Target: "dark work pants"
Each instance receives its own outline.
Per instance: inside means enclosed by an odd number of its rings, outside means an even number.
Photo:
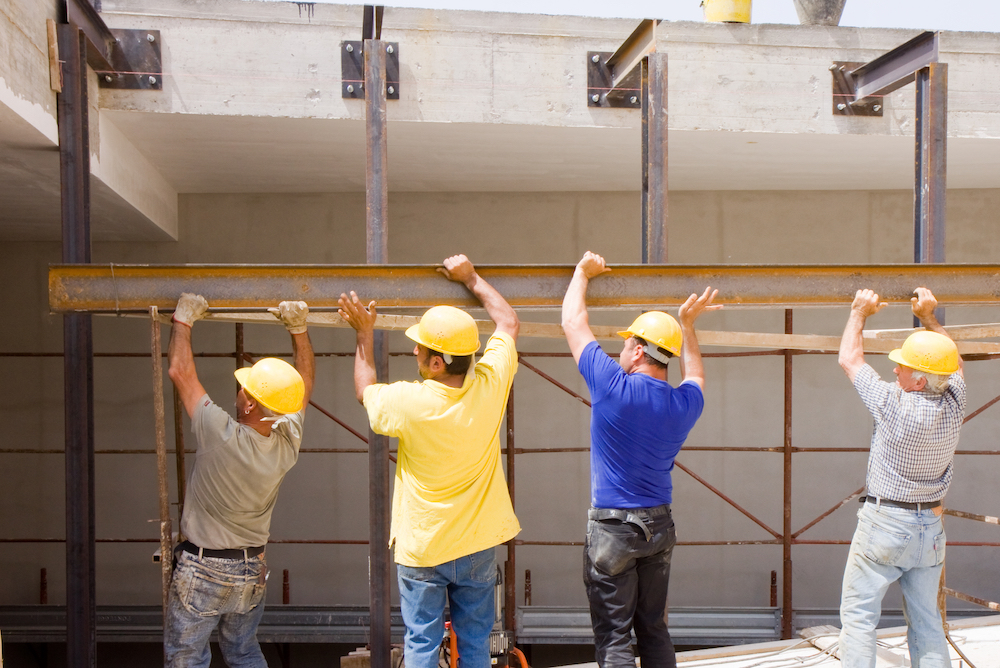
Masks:
[[[589,520],[584,553],[584,580],[589,601],[595,640],[596,659],[601,668],[635,668],[635,660],[632,648],[631,632],[634,626],[642,668],[675,668],[676,660],[666,621],[668,585],[671,558],[676,539],[674,524],[668,505],[653,509],[628,509],[643,520],[652,535],[648,542],[642,529],[634,524],[613,519],[603,520]]]

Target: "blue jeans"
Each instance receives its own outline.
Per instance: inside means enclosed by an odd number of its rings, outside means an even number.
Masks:
[[[206,668],[211,664],[210,635],[218,626],[220,647],[229,668],[266,668],[267,664],[256,638],[256,631],[264,610],[265,585],[261,576],[265,568],[264,554],[242,560],[202,557],[178,550],[176,566],[170,586],[164,642],[167,668]]]
[[[412,567],[397,564],[397,571],[402,615],[405,625],[404,662],[407,668],[438,668],[439,650],[444,634],[444,613],[446,598],[449,604],[453,631],[456,635],[460,668],[486,668],[490,667],[489,636],[494,624],[495,587],[497,579],[495,549],[489,548],[434,567]]]
[[[841,609],[840,659],[844,668],[873,668],[876,663],[876,627],[880,619],[882,599],[890,584],[899,579],[904,600],[903,610],[907,625],[907,640],[911,664],[915,668],[945,667],[950,665],[948,648],[937,603],[941,571],[944,562],[946,538],[941,517],[932,510],[912,510],[866,502],[858,513],[859,521],[851,546],[843,581]]]
[[[651,533],[649,540],[639,526],[615,519],[589,520],[584,552],[584,581],[589,603],[594,634],[596,659],[601,668],[635,668],[631,632],[634,626],[638,651],[643,668],[676,668],[675,652],[666,622],[669,575],[672,553],[677,539],[669,505],[654,508],[628,510],[643,521]]]

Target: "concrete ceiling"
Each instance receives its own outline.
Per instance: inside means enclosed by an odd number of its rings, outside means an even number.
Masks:
[[[365,127],[361,121],[341,120],[203,116],[103,110],[106,115],[179,193],[302,192],[363,192],[365,177]],[[566,127],[410,122],[389,122],[389,191],[638,191],[641,177],[639,128]],[[674,190],[833,190],[912,189],[914,139],[904,136],[705,131],[671,131],[669,139],[669,187]],[[0,119],[0,226],[0,236],[7,239],[59,239],[59,186],[58,151],[11,112]],[[1000,188],[1000,139],[951,139],[948,145],[948,188]],[[138,211],[94,179],[93,232],[95,239],[165,239]]]

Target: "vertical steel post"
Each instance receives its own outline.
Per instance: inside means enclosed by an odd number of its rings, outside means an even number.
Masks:
[[[507,558],[504,571],[504,628],[511,633],[512,643],[516,645],[516,626],[515,621],[516,599],[516,553],[515,538],[507,541]],[[507,482],[512,505],[516,511],[515,498],[515,480],[514,391],[512,386],[507,400],[506,415],[506,446]]]
[[[96,662],[96,623],[93,366],[92,322],[89,314],[76,313],[64,315],[64,403],[66,514],[67,638],[67,664],[73,668],[94,666]],[[90,214],[90,176],[86,44],[86,38],[76,26],[61,23],[58,27],[59,52],[62,63],[63,88],[58,97],[58,121],[60,153],[62,239],[62,262],[67,263],[89,263],[91,259]]]
[[[792,526],[791,522],[792,508],[792,384],[793,358],[792,351],[786,349],[784,353],[784,394],[783,461],[783,572],[781,621],[782,625],[782,639],[791,639],[793,630],[792,565],[791,551],[792,541]],[[785,309],[785,334],[793,334],[793,309]]]
[[[366,207],[366,250],[368,264],[388,264],[388,209],[386,111],[386,45],[382,40],[366,39],[364,43],[366,127],[367,132]],[[369,431],[370,521],[369,563],[370,577],[371,668],[390,668],[391,659],[389,527],[390,523],[389,468],[389,438]],[[388,374],[388,341],[386,332],[377,330],[374,336],[374,359],[378,381],[386,382]]]
[[[668,195],[667,176],[668,147],[667,84],[667,53],[652,53],[642,61],[641,69],[642,147],[642,262],[652,264],[666,264],[668,247],[667,238]]]
[[[151,326],[151,352],[156,456],[159,500],[160,532],[161,595],[164,629],[166,624],[169,588],[172,574],[172,531],[169,502],[169,491],[167,475],[167,463],[162,363],[162,353],[160,325],[156,306],[150,306]]]
[[[947,102],[947,63],[931,63],[928,67],[918,70],[915,77],[916,89],[914,220],[914,263],[939,263],[945,261],[946,189]],[[944,324],[944,308],[935,311],[939,321]],[[919,320],[914,317],[914,325],[919,327]]]

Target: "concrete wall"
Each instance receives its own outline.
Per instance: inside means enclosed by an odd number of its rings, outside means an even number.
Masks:
[[[670,259],[678,263],[908,262],[912,253],[911,193],[902,191],[768,191],[764,192],[674,192],[670,201]],[[479,263],[574,263],[587,248],[604,254],[610,263],[639,262],[639,199],[637,193],[409,193],[390,196],[390,260],[399,263],[433,263],[460,251]],[[252,195],[181,195],[178,242],[96,244],[94,262],[360,263],[364,261],[364,199],[362,194]],[[365,539],[367,535],[367,460],[364,454],[303,454],[282,487],[271,529],[274,539]],[[708,358],[706,412],[687,442],[692,446],[780,447],[782,440],[782,366],[781,357]],[[516,504],[525,540],[582,541],[589,488],[589,466],[586,454],[537,454],[518,458]],[[675,605],[767,605],[770,570],[782,570],[778,546],[680,547],[675,552],[671,602]],[[859,447],[867,446],[871,421],[831,355],[795,357],[793,444],[800,447]],[[61,350],[61,320],[47,310],[46,264],[60,259],[57,243],[7,243],[0,248],[0,275],[6,288],[0,300],[8,325],[0,330],[0,352],[55,352]],[[63,448],[61,358],[0,357],[0,404],[6,409],[4,448]],[[3,454],[0,493],[0,537],[63,537],[63,457],[59,454]],[[280,572],[290,569],[293,603],[367,603],[367,546],[277,545],[268,549],[273,578],[268,601],[281,601]],[[97,450],[154,448],[149,360],[98,358],[95,363]],[[155,458],[147,454],[98,454],[97,459],[97,536],[156,539]],[[683,452],[679,460],[773,528],[782,527],[780,454]],[[515,381],[516,435],[518,448],[584,446],[588,438],[588,410],[523,366]],[[799,528],[864,484],[865,454],[803,454],[795,455],[793,526]],[[1000,190],[951,190],[946,257],[952,262],[1000,262]],[[675,475],[675,514],[680,541],[765,540],[769,535],[681,471]],[[156,604],[160,572],[149,562],[154,543],[98,545],[98,603]],[[55,544],[0,544],[0,604],[36,603],[39,567],[48,568],[51,603],[64,600],[63,545]],[[580,547],[523,547],[518,550],[519,592],[524,568],[533,571],[533,603],[584,605]],[[794,547],[796,607],[836,607],[846,545]],[[948,506],[995,516],[1000,497],[994,482],[1000,462],[984,456],[960,456]],[[951,586],[991,600],[1000,597],[999,568],[989,548],[953,546],[949,549],[948,576]],[[350,357],[322,357],[314,400],[358,430],[365,430],[364,414],[352,395]],[[148,352],[150,327],[144,320],[95,317],[95,352]],[[783,331],[782,310],[726,310],[704,316],[698,326],[712,330]],[[304,448],[360,448],[364,444],[314,410],[309,410]],[[206,389],[225,407],[234,397],[233,360],[212,357],[197,362]],[[978,362],[968,366],[970,412],[1000,393],[994,363]],[[795,332],[839,334],[847,308],[795,311]],[[999,419],[994,407],[966,426],[960,449],[992,451]],[[200,322],[193,335],[197,352],[226,352],[234,349],[233,326]],[[819,540],[849,540],[856,506],[851,503],[801,537]],[[246,350],[273,353],[291,350],[280,327],[246,326]],[[538,357],[530,362],[581,393],[586,391],[570,360]],[[950,541],[997,541],[996,528],[949,518]],[[316,351],[350,353],[354,338],[348,330],[313,330]],[[949,309],[948,323],[996,322],[995,309]],[[894,306],[871,320],[877,328],[909,327],[909,311]],[[393,379],[415,379],[414,360],[401,355],[390,362]],[[636,312],[596,312],[595,324],[628,324]],[[522,351],[565,351],[561,343],[523,340]],[[404,354],[412,347],[400,333],[391,335],[390,350]],[[523,320],[557,320],[553,312],[524,312]],[[878,372],[892,374],[886,358],[872,358]]]

